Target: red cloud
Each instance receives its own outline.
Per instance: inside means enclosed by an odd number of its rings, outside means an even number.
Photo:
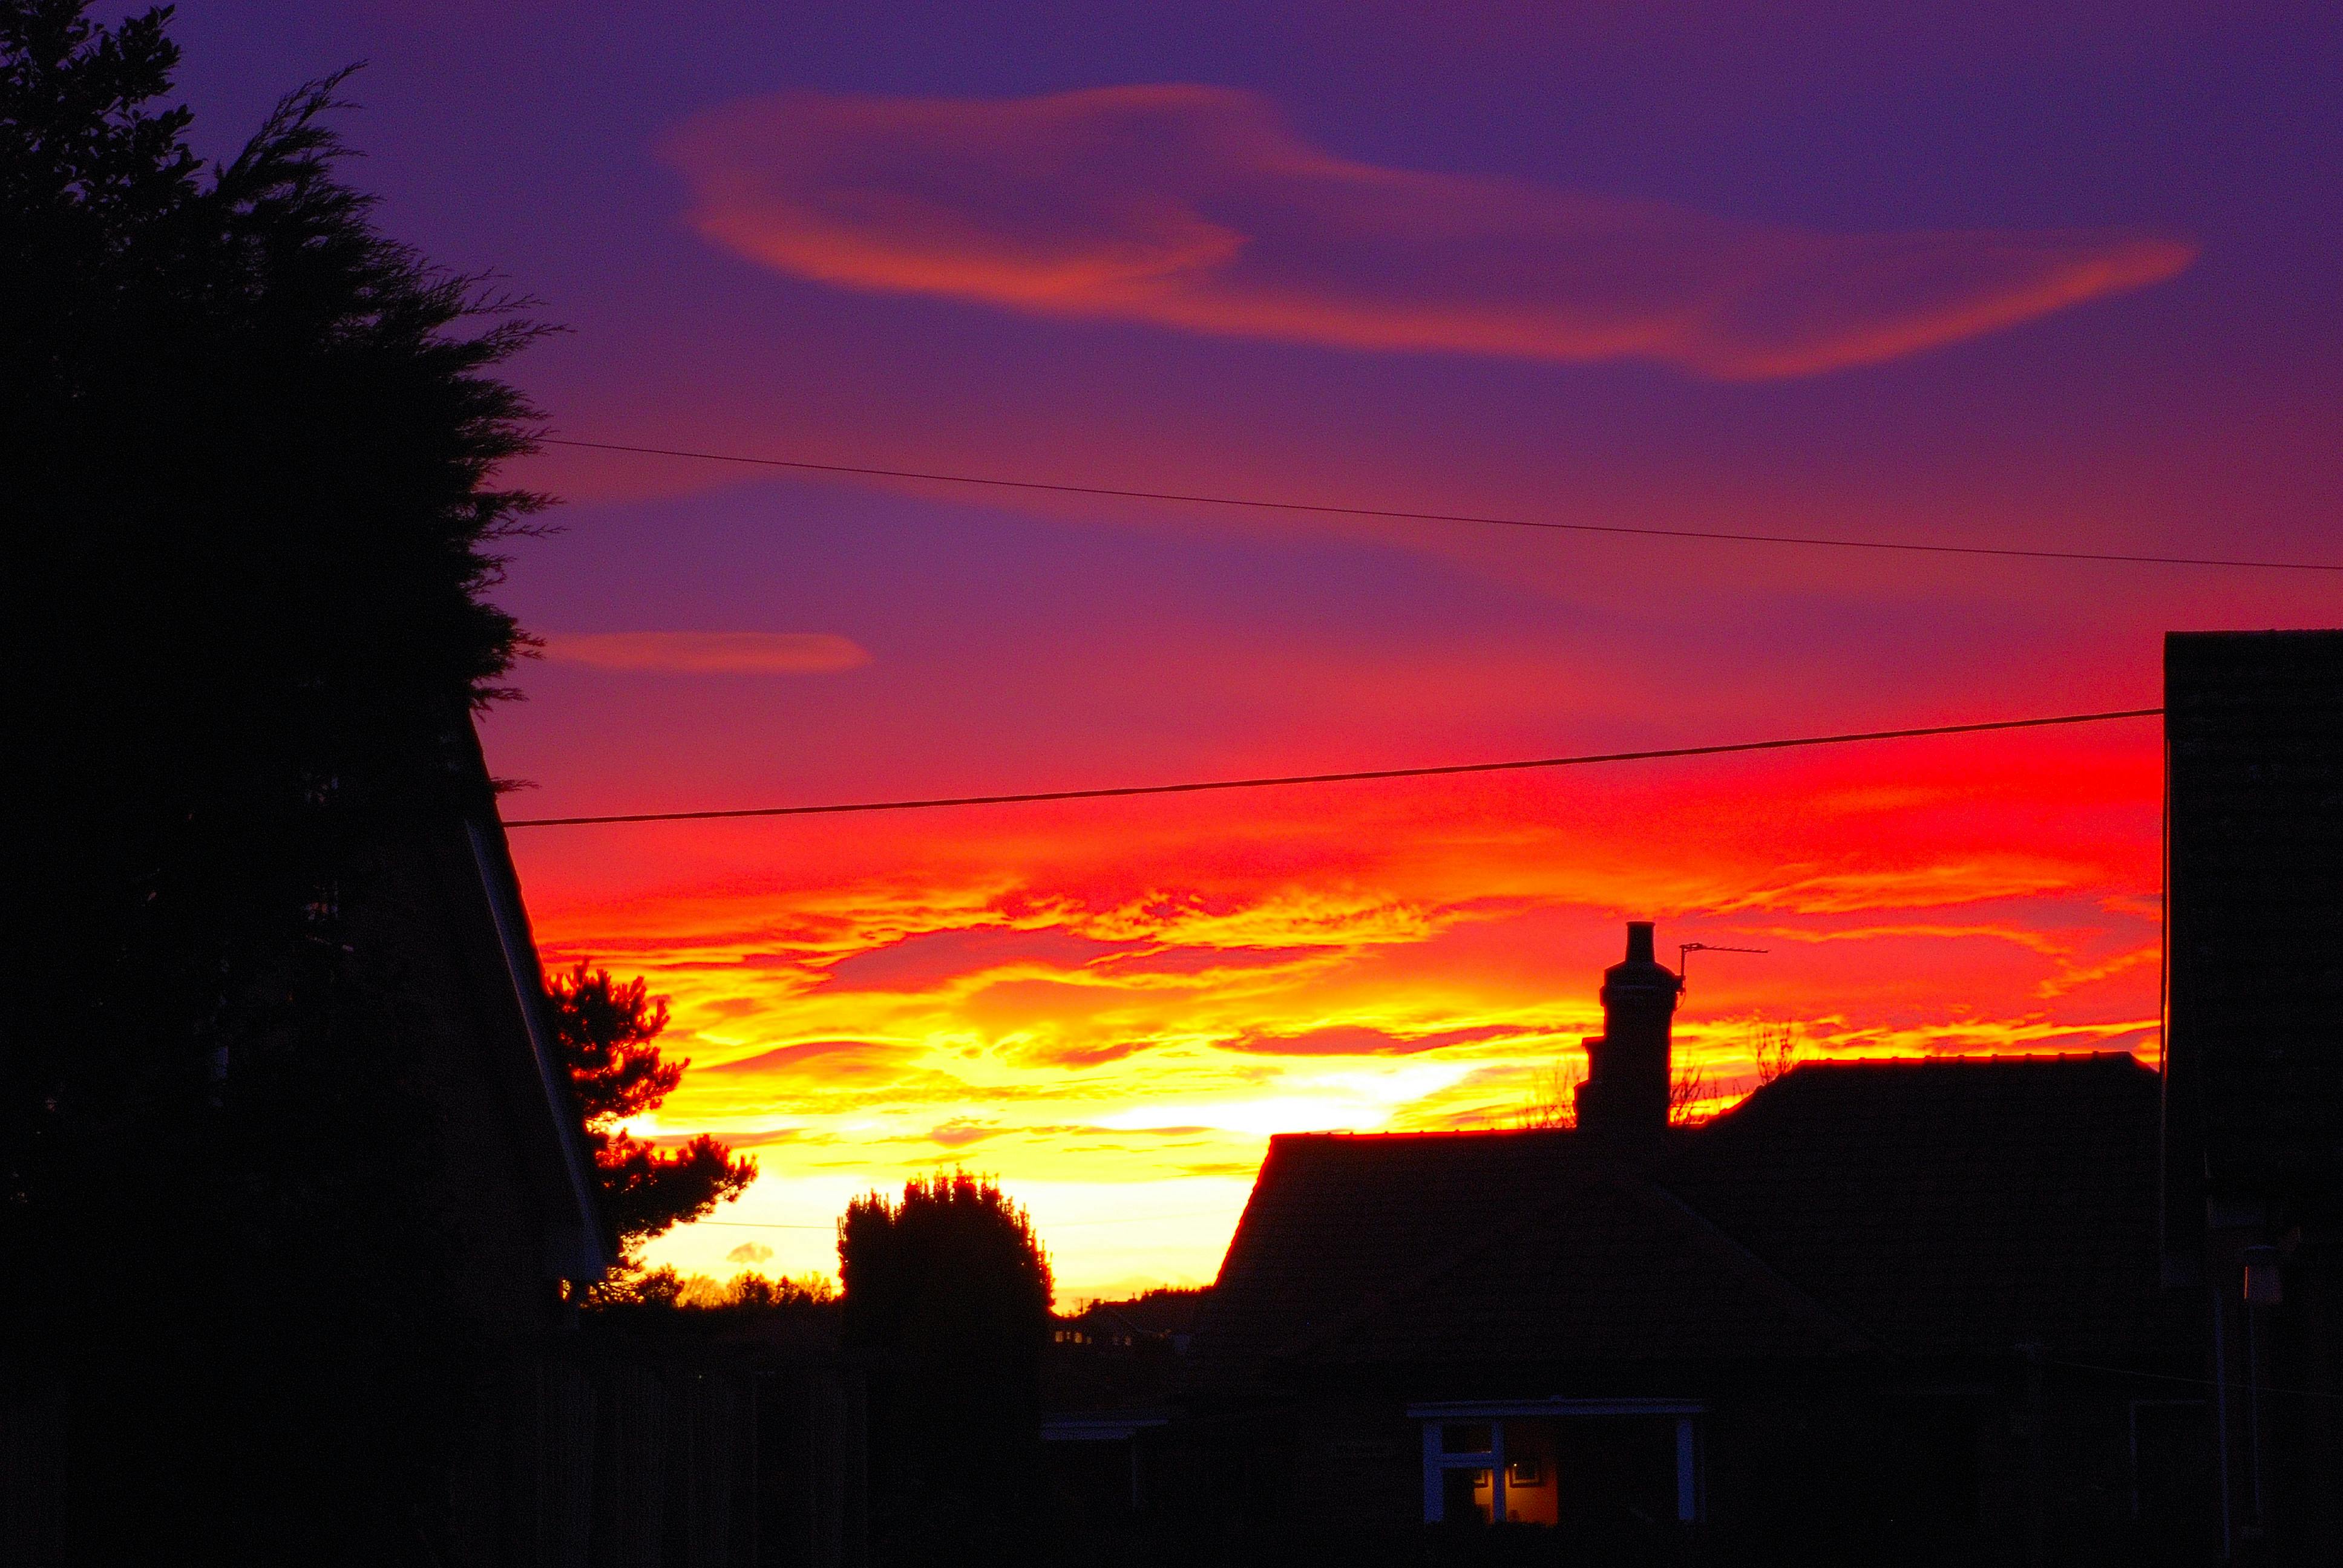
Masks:
[[[2194,260],[2195,246],[2166,237],[2112,231],[1966,231],[1847,236],[1711,216],[1679,206],[1555,189],[1512,178],[1412,171],[1347,161],[1298,139],[1258,94],[1172,85],[1113,87],[1005,101],[785,95],[721,106],[686,124],[667,149],[694,187],[693,224],[710,241],[781,271],[853,287],[949,296],[1048,314],[1142,320],[1191,330],[1373,349],[1465,352],[1564,362],[1647,358],[1723,378],[1786,377],[1878,362],[2013,325],[2095,297],[2167,279]]]

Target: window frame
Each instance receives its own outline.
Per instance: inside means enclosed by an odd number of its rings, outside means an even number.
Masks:
[[[1698,1523],[1704,1512],[1699,1422],[1709,1413],[1704,1401],[1662,1398],[1548,1398],[1535,1400],[1449,1402],[1410,1404],[1406,1415],[1419,1422],[1422,1434],[1423,1519],[1428,1524],[1445,1522],[1445,1474],[1453,1470],[1488,1470],[1491,1476],[1491,1523],[1506,1522],[1504,1425],[1507,1420],[1674,1416],[1675,1420],[1676,1514],[1678,1524]],[[1491,1430],[1491,1448],[1478,1453],[1448,1453],[1443,1450],[1443,1429],[1450,1424],[1487,1424]]]

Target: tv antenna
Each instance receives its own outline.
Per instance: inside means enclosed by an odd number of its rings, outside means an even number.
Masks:
[[[1688,987],[1688,955],[1692,950],[1763,955],[1768,953],[1769,950],[1713,944],[1695,941],[1679,944],[1679,969],[1677,972],[1680,992]]]

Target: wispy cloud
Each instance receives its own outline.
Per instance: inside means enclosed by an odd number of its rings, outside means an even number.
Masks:
[[[638,631],[634,632],[549,634],[543,638],[544,654],[549,660],[615,671],[679,674],[802,675],[836,673],[869,664],[871,656],[853,640],[835,634],[747,631]]]
[[[1286,1033],[1252,1030],[1223,1044],[1225,1049],[1266,1055],[1387,1057],[1409,1055],[1453,1046],[1522,1038],[1525,1031],[1516,1025],[1479,1026],[1407,1035],[1362,1024],[1338,1024]]]
[[[1354,890],[1283,888],[1254,899],[1211,900],[1193,894],[1158,893],[1110,909],[1081,912],[1071,919],[1083,931],[1101,939],[1172,946],[1272,950],[1313,947],[1344,948],[1422,942],[1457,915],[1432,910],[1417,903]]]
[[[2045,999],[2055,999],[2104,980],[2156,964],[2162,957],[2162,947],[2158,944],[2137,949],[2115,956],[2099,963],[2071,968],[2040,982],[2036,994]]]
[[[1262,95],[1217,86],[1125,85],[1002,101],[789,95],[724,106],[687,122],[667,148],[693,187],[692,224],[711,242],[782,272],[857,288],[952,297],[1041,314],[1139,320],[1193,331],[1375,350],[1448,351],[1559,362],[1643,359],[1729,380],[1802,376],[1893,359],[2170,278],[2194,260],[2196,246],[2169,236],[2116,230],[1978,230],[1849,235],[1716,216],[1677,206],[1546,186],[1516,178],[1410,170],[1348,160],[1298,137]]]
[[[1811,945],[1833,942],[1891,940],[1944,941],[1976,940],[2005,940],[2052,959],[2064,958],[2071,946],[2053,934],[2015,924],[1939,925],[1914,923],[1838,928],[1766,927],[1764,933],[1772,939]]]
[[[1809,916],[1845,914],[1872,910],[1936,909],[2060,893],[2077,885],[2084,870],[2041,857],[2010,853],[1983,853],[1973,858],[1906,867],[1843,867],[1826,869],[1807,866],[1782,867],[1775,882],[1716,900],[1712,907],[1723,912],[1757,911]]]
[[[958,1119],[935,1126],[926,1136],[928,1140],[947,1149],[956,1149],[999,1135],[1006,1130],[995,1124],[978,1122],[963,1119]]]

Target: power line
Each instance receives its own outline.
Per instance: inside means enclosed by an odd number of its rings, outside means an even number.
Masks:
[[[787,806],[550,817],[507,820],[507,829],[567,827],[843,814],[1159,796],[1297,786],[1495,773],[1787,749],[1941,736],[2077,725],[2161,716],[2162,708],[2139,709],[1629,751],[1457,764],[937,798],[917,798]]]
[[[885,478],[1111,498],[1388,520],[1416,521],[1644,538],[2051,561],[2340,573],[2343,563],[2030,548],[1578,522],[1147,489],[712,452],[549,437],[538,437],[546,445],[854,477]]]
[[[2045,1358],[2046,1364],[2075,1370],[2088,1371],[2120,1376],[2212,1388],[2225,1386],[2214,1380],[2049,1358]],[[2230,1382],[2227,1386],[2243,1391],[2315,1399],[2343,1400],[2343,1392]]]

